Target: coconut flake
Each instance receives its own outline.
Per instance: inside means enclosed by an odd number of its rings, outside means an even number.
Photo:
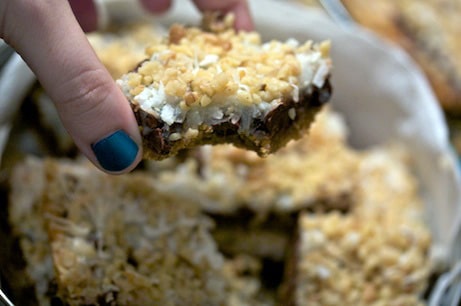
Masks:
[[[173,124],[175,121],[175,108],[168,104],[165,104],[161,110],[161,111],[160,115],[163,121],[169,125]]]
[[[321,61],[321,56],[320,52],[313,52],[315,53],[307,54],[297,54],[297,58],[301,65],[302,72],[301,73],[300,77],[300,81],[299,83],[302,88],[305,88],[309,86],[312,82],[313,76],[314,78],[316,67],[313,65],[316,64],[320,59]]]
[[[141,93],[134,97],[134,99],[140,106],[144,111],[149,112],[153,110],[159,112],[160,108],[166,103],[166,98],[167,98],[165,93],[163,84],[161,82],[158,89],[152,88],[154,87],[149,88],[145,88]]]
[[[322,62],[320,66],[315,73],[314,78],[313,76],[312,82],[316,87],[321,88],[324,84],[327,77],[329,73],[329,69],[326,63]]]
[[[286,40],[286,44],[293,48],[297,48],[299,45],[299,41],[293,38],[290,38]]]
[[[224,114],[223,110],[222,110],[218,108],[214,109],[211,116],[212,116],[212,119],[219,120],[223,119],[224,115]]]
[[[296,112],[295,108],[290,108],[288,111],[288,115],[290,119],[294,121],[296,118]]]
[[[172,133],[171,135],[170,133],[169,140],[172,141],[176,141],[181,139],[182,137],[180,133]]]
[[[211,65],[216,63],[219,59],[219,56],[215,54],[207,54],[201,62],[200,60],[199,66],[202,67],[207,67]]]
[[[297,81],[292,79],[294,78],[290,77],[289,82],[291,87],[293,87],[292,94],[293,101],[297,103],[298,101],[299,103],[299,87],[294,83]]]

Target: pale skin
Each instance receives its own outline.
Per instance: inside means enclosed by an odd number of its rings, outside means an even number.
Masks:
[[[0,0],[0,36],[20,54],[34,72],[41,84],[54,102],[64,125],[78,147],[87,158],[102,170],[91,148],[91,144],[120,129],[125,131],[141,147],[141,137],[132,111],[124,96],[98,58],[89,44],[84,32],[96,30],[97,18],[94,6],[90,0]],[[201,11],[214,10],[234,13],[236,17],[235,27],[240,30],[252,30],[253,26],[246,0],[192,0]],[[162,13],[170,7],[172,0],[140,0],[144,8],[153,13]],[[129,172],[135,168],[142,158],[142,150],[140,149],[136,159],[131,165],[117,174]]]

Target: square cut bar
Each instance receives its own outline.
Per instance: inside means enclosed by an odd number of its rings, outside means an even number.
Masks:
[[[285,42],[273,41],[262,43],[259,34],[255,32],[237,32],[232,29],[222,29],[216,32],[209,32],[193,27],[187,28],[180,25],[172,25],[168,36],[160,43],[151,46],[146,49],[148,59],[140,63],[134,71],[126,74],[117,81],[130,103],[138,121],[144,140],[145,158],[159,160],[177,154],[180,150],[206,144],[231,143],[236,146],[257,152],[261,156],[266,156],[282,147],[290,140],[300,138],[308,129],[316,114],[330,98],[331,88],[329,81],[331,62],[329,55],[330,42],[315,44],[311,41],[301,43],[291,38]]]
[[[35,295],[29,290],[29,295],[20,305],[184,305],[224,305],[229,293],[228,277],[223,275],[224,258],[218,251],[210,232],[213,222],[201,213],[197,203],[178,199],[175,195],[156,191],[155,183],[151,177],[138,173],[125,176],[108,176],[82,163],[60,160],[37,160],[33,159],[16,167],[12,178],[11,211],[10,220],[25,260],[25,269],[20,274],[25,280],[15,279],[16,283],[10,285],[20,294],[23,285],[35,289]]]
[[[384,149],[368,150],[362,153],[357,171],[354,204],[346,214],[334,211],[323,214],[314,214],[303,211],[298,217],[298,227],[295,239],[286,261],[285,282],[280,292],[285,305],[290,306],[312,305],[317,306],[413,305],[418,306],[426,305],[424,298],[434,266],[430,252],[432,237],[426,221],[424,205],[419,193],[418,182],[408,166],[411,158],[403,147],[389,146]]]
[[[265,158],[259,158],[256,153],[228,145],[203,146],[195,150],[191,150],[182,163],[161,170],[157,165],[165,162],[153,161],[149,163],[151,172],[164,189],[197,200],[206,212],[221,215],[233,215],[241,210],[248,210],[259,215],[276,214],[289,215],[305,209],[316,211],[327,211],[334,210],[347,211],[353,206],[360,162],[362,155],[347,145],[348,129],[342,116],[326,106],[316,117],[309,130],[309,135],[289,143],[285,147]],[[184,158],[186,154],[179,156]]]

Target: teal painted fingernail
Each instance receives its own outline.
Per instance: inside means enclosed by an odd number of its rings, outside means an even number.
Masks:
[[[123,170],[130,166],[135,160],[139,150],[138,146],[123,130],[119,130],[91,145],[92,149],[95,154],[100,165],[106,170],[112,172],[118,172]]]

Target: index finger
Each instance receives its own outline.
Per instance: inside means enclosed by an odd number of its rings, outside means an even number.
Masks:
[[[0,10],[4,17],[0,25],[0,33],[5,39],[24,59],[35,74],[55,104],[64,125],[78,147],[96,165],[109,173],[120,173],[132,170],[141,158],[141,136],[133,113],[123,94],[95,54],[73,14],[69,2],[60,0],[16,0],[12,1],[0,1]],[[102,143],[108,150],[101,151]],[[119,145],[106,146],[115,143],[114,138]]]

